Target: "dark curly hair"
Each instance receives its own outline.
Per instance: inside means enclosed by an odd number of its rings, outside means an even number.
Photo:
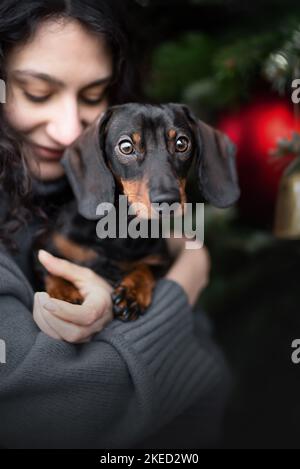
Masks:
[[[130,46],[130,36],[126,26],[126,0],[1,0],[0,5],[0,78],[6,83],[6,60],[11,50],[16,46],[24,43],[33,36],[40,22],[51,19],[70,18],[76,19],[89,30],[104,37],[112,54],[114,67],[113,74],[113,79],[108,89],[108,100],[111,105],[137,100],[139,82],[133,56],[134,52]],[[32,206],[32,199],[30,193],[30,177],[22,151],[22,137],[11,128],[5,118],[3,106],[0,103],[0,180],[1,188],[4,192],[5,210],[0,207],[1,224],[0,233],[0,240],[9,245],[10,233],[17,230],[22,222],[29,219],[31,213],[40,210]]]

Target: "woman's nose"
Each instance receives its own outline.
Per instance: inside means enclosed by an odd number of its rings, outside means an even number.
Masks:
[[[83,131],[83,125],[80,119],[78,104],[76,100],[68,99],[62,105],[57,108],[53,114],[52,118],[48,122],[46,131],[49,137],[58,145],[64,147],[70,146]]]

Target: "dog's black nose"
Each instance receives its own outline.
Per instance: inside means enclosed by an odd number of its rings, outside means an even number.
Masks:
[[[158,194],[151,197],[151,203],[154,204],[164,204],[171,205],[175,203],[180,204],[180,197],[179,193],[169,193],[167,194]],[[163,207],[156,206],[158,207],[153,207],[158,211],[159,211],[163,209]]]
[[[170,193],[162,194],[163,193],[157,194],[151,194],[151,202],[154,203],[166,203],[170,204],[175,203],[180,203],[180,194],[175,192],[168,192]]]

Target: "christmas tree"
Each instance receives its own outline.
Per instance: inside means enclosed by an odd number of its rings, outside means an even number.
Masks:
[[[238,1],[180,0],[140,1],[133,22],[142,21],[145,26],[139,33],[139,44],[144,52],[142,66],[147,98],[159,102],[175,101],[189,104],[200,118],[226,132],[237,145],[237,163],[242,194],[239,203],[229,210],[217,210],[206,206],[205,241],[212,258],[211,283],[198,302],[214,320],[218,338],[236,375],[236,384],[227,419],[225,446],[260,447],[297,447],[297,429],[299,382],[298,374],[290,359],[292,340],[298,335],[300,299],[297,267],[300,263],[300,231],[290,239],[277,238],[274,232],[276,215],[283,221],[282,210],[276,213],[276,205],[280,192],[280,180],[299,173],[299,104],[292,101],[292,96],[300,86],[300,4],[294,1],[263,1],[242,2]],[[291,190],[296,202],[300,196]],[[297,87],[294,79],[299,79]]]

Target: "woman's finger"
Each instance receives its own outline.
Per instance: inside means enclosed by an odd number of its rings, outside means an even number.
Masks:
[[[95,274],[91,269],[77,265],[64,259],[58,258],[43,250],[40,250],[38,254],[39,259],[43,266],[53,275],[64,278],[74,284],[79,290],[84,297],[95,287],[100,287],[110,292],[112,291],[112,288],[107,281],[98,275]]]
[[[49,325],[45,320],[42,311],[43,307],[42,305],[43,303],[48,301],[49,299],[49,295],[45,292],[37,292],[34,296],[33,318],[40,330],[49,336],[55,339],[62,339],[62,337],[51,327]]]
[[[77,286],[83,280],[93,272],[91,270],[77,265],[64,259],[58,258],[43,250],[40,250],[38,253],[39,260],[46,269],[52,274],[56,276],[61,277],[73,283]]]
[[[42,305],[46,310],[62,320],[76,324],[80,326],[90,326],[104,316],[104,314],[108,315],[112,308],[110,295],[109,295],[103,290],[101,290],[96,293],[89,295],[83,303],[82,305],[77,305],[64,301],[47,297],[41,298]]]
[[[101,331],[104,327],[106,323],[104,318],[102,318],[97,321],[91,326],[85,327],[74,324],[63,320],[54,315],[43,308],[42,313],[43,318],[49,327],[57,332],[63,340],[72,343],[80,343],[89,339],[96,333]]]

